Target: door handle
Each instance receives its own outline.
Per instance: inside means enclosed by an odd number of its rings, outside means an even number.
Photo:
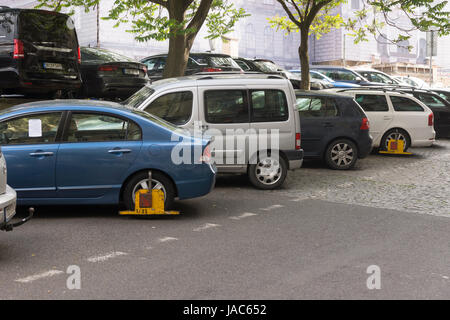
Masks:
[[[334,125],[330,122],[325,122],[321,124],[325,127],[334,127]]]
[[[386,116],[382,118],[385,120],[391,120],[392,118],[393,117]]]
[[[41,157],[52,156],[55,154],[52,152],[36,152],[28,154],[33,157]]]
[[[111,149],[113,150],[109,150],[108,153],[114,154],[121,153],[130,153],[133,151],[130,149]]]

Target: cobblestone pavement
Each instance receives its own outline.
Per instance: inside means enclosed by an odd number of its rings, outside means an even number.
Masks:
[[[305,199],[317,199],[340,203],[361,205],[380,208],[384,208],[450,217],[450,140],[438,140],[432,148],[411,148],[412,156],[388,156],[372,154],[367,158],[358,161],[354,169],[349,171],[338,171],[326,169],[323,164],[316,162],[306,162],[301,170],[290,172],[284,187],[281,191],[274,191],[298,198],[299,201]]]

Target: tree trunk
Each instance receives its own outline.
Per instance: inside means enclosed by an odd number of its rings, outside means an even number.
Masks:
[[[301,68],[301,89],[305,90],[309,90],[310,88],[309,62],[308,44],[309,38],[308,39],[309,25],[308,27],[304,27],[300,30],[301,36],[301,43],[298,51],[299,53],[300,62]]]
[[[190,49],[186,44],[186,35],[183,34],[169,39],[169,50],[165,68],[163,74],[163,78],[178,77],[184,75],[188,60]]]

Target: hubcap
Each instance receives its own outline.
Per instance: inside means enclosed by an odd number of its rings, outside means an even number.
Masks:
[[[279,161],[275,159],[271,158],[266,158],[259,161],[255,169],[255,173],[257,180],[266,185],[271,185],[277,183],[281,178],[282,172],[282,168]]]
[[[404,146],[404,150],[402,151],[405,151],[406,145],[406,138],[402,133],[396,132],[392,132],[394,133],[389,134],[386,139],[385,144],[386,151],[388,148],[390,139],[391,140],[399,140],[403,141]]]
[[[353,150],[351,146],[345,143],[338,143],[332,148],[331,153],[331,160],[338,166],[345,166],[349,164],[353,161],[354,155]]]
[[[149,187],[149,179],[144,179],[137,183],[133,190],[133,203],[135,203],[136,193],[139,191],[137,190],[148,189]],[[153,179],[152,180],[152,189],[155,189],[162,190],[164,194],[164,202],[166,199],[166,191],[163,184],[157,180]]]

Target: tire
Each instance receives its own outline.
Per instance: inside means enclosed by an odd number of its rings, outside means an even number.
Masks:
[[[269,153],[262,158],[258,158],[257,164],[252,164],[248,166],[248,174],[250,182],[258,189],[266,190],[270,190],[275,189],[279,187],[283,184],[287,174],[288,167],[285,159],[279,155],[278,160]]]
[[[336,170],[347,170],[353,168],[358,158],[358,150],[356,145],[351,141],[347,139],[338,139],[329,144],[325,153],[325,161],[329,168]]]
[[[386,151],[388,148],[388,141],[392,138],[402,140],[405,142],[403,151],[406,152],[410,146],[411,144],[411,140],[408,133],[405,131],[401,129],[390,129],[392,130],[387,131],[383,136],[380,143],[380,150]]]
[[[135,205],[135,192],[140,189],[143,189],[144,187],[148,188],[148,172],[142,172],[135,175],[128,181],[123,190],[123,201],[125,206],[127,210],[134,211]],[[159,172],[152,172],[152,183],[153,189],[159,189],[163,190],[165,197],[165,210],[169,209],[172,207],[175,195],[175,189],[170,179],[163,174]]]

